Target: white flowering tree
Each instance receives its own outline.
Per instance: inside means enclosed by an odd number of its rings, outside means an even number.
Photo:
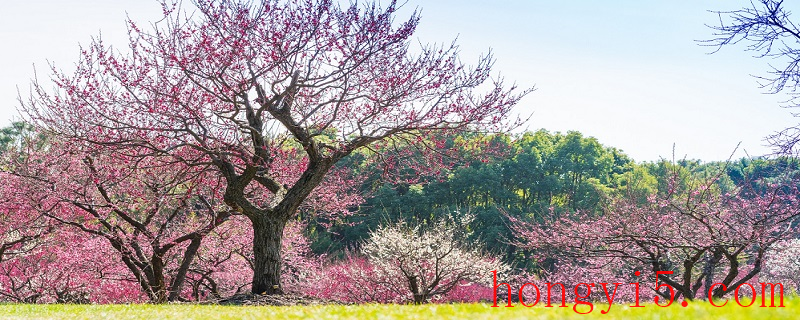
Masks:
[[[456,286],[476,283],[489,286],[492,282],[492,269],[502,273],[511,269],[497,259],[485,253],[477,243],[467,243],[466,238],[466,226],[470,218],[457,220],[449,219],[440,221],[425,227],[411,227],[402,223],[384,227],[372,232],[362,249],[368,260],[374,267],[371,279],[373,288],[394,291],[399,295],[411,298],[415,304],[421,304],[432,298],[445,295]]]
[[[770,282],[778,282],[795,288],[800,291],[800,239],[792,239],[776,242],[767,252],[764,267],[764,272],[766,280]]]

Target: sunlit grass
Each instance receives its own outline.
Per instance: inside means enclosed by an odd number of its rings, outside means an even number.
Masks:
[[[784,308],[762,308],[759,301],[749,308],[743,308],[730,301],[725,307],[717,308],[705,302],[696,301],[683,308],[677,300],[671,307],[662,308],[649,303],[642,308],[631,308],[624,305],[613,304],[607,315],[599,312],[607,309],[608,305],[595,305],[591,314],[585,315],[575,313],[572,306],[565,308],[547,308],[539,306],[527,308],[518,305],[513,308],[497,307],[493,308],[486,304],[434,304],[418,306],[408,305],[331,305],[313,306],[271,307],[195,305],[190,304],[176,305],[56,305],[0,304],[0,319],[68,319],[72,320],[87,319],[298,319],[302,318],[315,319],[532,319],[734,319],[795,319],[800,312],[799,298],[787,299]],[[589,310],[587,306],[579,306],[578,311],[585,312]]]

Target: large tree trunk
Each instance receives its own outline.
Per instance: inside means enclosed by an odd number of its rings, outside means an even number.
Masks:
[[[149,288],[145,288],[149,293],[149,297],[152,303],[163,303],[167,302],[167,297],[168,297],[166,284],[164,278],[164,266],[163,259],[157,255],[153,255],[147,268],[148,270],[144,270],[145,274],[147,274],[149,279],[148,280]]]
[[[259,216],[250,218],[253,226],[253,251],[254,257],[253,264],[254,272],[251,292],[255,294],[283,294],[280,278],[282,265],[281,250],[281,246],[283,231],[287,221],[283,219]]]

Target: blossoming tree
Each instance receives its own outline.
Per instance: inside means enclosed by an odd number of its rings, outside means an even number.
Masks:
[[[164,157],[139,157],[135,154],[83,152],[80,143],[54,142],[42,151],[24,154],[11,172],[21,182],[14,187],[22,192],[14,200],[26,204],[25,214],[44,216],[53,222],[65,225],[93,237],[105,239],[111,250],[116,253],[151,302],[175,301],[179,298],[186,276],[203,239],[208,233],[228,219],[232,212],[218,204],[222,197],[217,193],[218,183],[204,171],[178,163],[164,162]],[[130,166],[131,159],[135,159],[138,165]],[[77,243],[86,239],[80,237],[73,242]]]
[[[777,242],[767,253],[764,264],[764,273],[763,278],[771,282],[776,282],[781,283],[788,287],[793,288],[797,293],[800,288],[800,239],[790,239]]]
[[[0,172],[0,179],[4,182],[0,189],[2,195],[0,195],[0,262],[10,259],[17,255],[26,253],[38,245],[42,237],[51,231],[51,226],[43,215],[32,213],[24,202],[23,204],[17,199],[25,192],[21,189],[16,188],[18,180],[17,177],[4,172]]]
[[[435,299],[441,299],[457,286],[475,284],[490,288],[493,270],[501,274],[510,271],[510,267],[482,251],[481,246],[467,241],[464,227],[468,221],[441,220],[426,227],[419,226],[411,227],[401,223],[383,227],[372,232],[369,239],[363,244],[362,251],[366,260],[350,257],[349,268],[339,267],[349,283],[348,292],[362,297],[346,297],[350,299],[387,302],[393,300],[397,302],[411,301],[417,305]]]
[[[253,232],[253,293],[282,294],[280,251],[283,229],[307,198],[327,180],[336,163],[356,150],[398,142],[417,143],[433,132],[468,130],[503,130],[516,122],[506,120],[516,102],[529,91],[517,91],[490,77],[493,60],[490,55],[482,56],[473,67],[461,63],[456,46],[423,45],[420,49],[409,46],[420,17],[415,12],[404,22],[394,21],[398,5],[393,1],[383,7],[376,3],[342,6],[330,0],[281,1],[265,0],[259,2],[196,0],[194,14],[163,1],[164,18],[146,28],[129,20],[129,51],[118,51],[97,38],[82,50],[74,72],[53,71],[54,90],[35,80],[32,97],[23,104],[30,121],[62,138],[88,142],[95,149],[141,157],[169,157],[188,167],[202,168],[221,178],[224,203],[250,220]],[[297,157],[286,157],[293,149],[301,154]]]
[[[800,216],[800,201],[797,197],[797,186],[793,183],[782,183],[778,185],[764,185],[758,190],[741,189],[731,193],[721,193],[714,188],[715,178],[699,183],[693,183],[684,191],[677,191],[674,181],[678,177],[674,175],[667,194],[651,196],[644,205],[638,204],[636,199],[622,199],[613,204],[603,215],[576,213],[548,220],[543,223],[529,223],[512,218],[512,227],[520,237],[519,245],[525,248],[539,250],[540,255],[548,252],[564,261],[575,263],[579,266],[604,265],[619,265],[620,261],[629,264],[627,270],[650,270],[660,284],[669,285],[655,288],[657,294],[666,297],[690,299],[713,297],[720,298],[733,291],[741,284],[757,276],[763,267],[767,252],[779,241],[789,239],[797,235],[796,222]],[[631,278],[630,274],[619,277]]]

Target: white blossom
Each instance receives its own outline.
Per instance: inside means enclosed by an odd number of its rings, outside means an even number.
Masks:
[[[426,228],[419,226],[411,227],[401,223],[379,229],[373,232],[362,248],[363,252],[375,267],[374,282],[404,292],[416,303],[422,303],[435,296],[443,296],[458,284],[475,283],[491,286],[493,277],[492,271],[496,269],[499,275],[511,269],[497,259],[485,254],[479,244],[466,241],[467,232],[466,226],[469,221],[469,216],[458,221],[451,219],[439,221]]]

